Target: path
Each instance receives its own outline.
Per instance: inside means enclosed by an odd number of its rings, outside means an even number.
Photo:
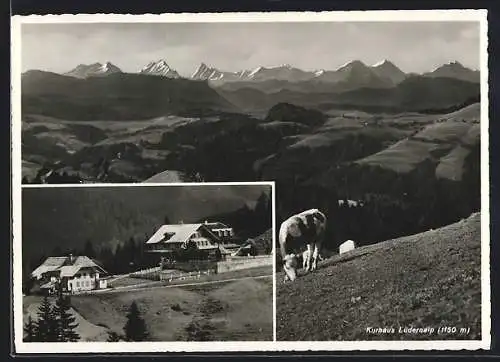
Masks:
[[[152,286],[148,288],[144,286],[160,283],[164,283],[164,281],[145,283],[135,285],[113,288],[115,289],[107,289],[97,290],[90,292],[86,292],[85,295],[92,294],[96,294],[115,293],[127,291],[135,291],[147,289],[148,290],[162,288],[169,288],[191,286],[205,285],[237,281],[251,279],[260,279],[273,277],[273,275],[263,275],[259,276],[253,276],[237,278],[233,278],[217,280],[200,282],[185,283],[179,284],[168,285],[163,284],[163,285]],[[140,287],[136,286],[140,285]]]

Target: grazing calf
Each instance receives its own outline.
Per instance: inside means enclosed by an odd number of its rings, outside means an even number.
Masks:
[[[322,212],[317,209],[310,209],[294,215],[287,219],[281,224],[279,232],[279,240],[280,250],[283,261],[283,266],[285,273],[285,280],[289,279],[293,282],[297,276],[296,272],[297,266],[297,256],[293,251],[292,245],[298,246],[301,250],[303,246],[307,247],[306,253],[303,264],[306,272],[316,270],[318,259],[326,228],[326,217]]]

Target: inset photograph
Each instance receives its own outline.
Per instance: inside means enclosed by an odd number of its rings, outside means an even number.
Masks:
[[[181,186],[96,186],[43,188],[31,187],[22,189],[22,282],[23,296],[22,317],[25,342],[43,342],[198,341],[273,341],[273,277],[272,184],[238,185],[187,185]]]

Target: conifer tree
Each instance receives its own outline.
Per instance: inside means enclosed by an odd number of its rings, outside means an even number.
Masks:
[[[119,342],[121,339],[120,335],[117,333],[113,331],[109,331],[108,334],[107,342]]]
[[[146,341],[149,335],[144,319],[141,317],[140,312],[137,305],[135,301],[131,305],[129,311],[127,315],[127,321],[124,327],[125,337],[127,341]]]
[[[71,305],[70,300],[68,296],[63,295],[61,289],[58,294],[58,298],[55,305],[54,310],[55,317],[57,318],[57,340],[60,342],[75,342],[81,338],[75,330],[79,326],[75,322],[75,318],[70,312]]]
[[[38,327],[36,322],[35,322],[29,315],[27,323],[25,324],[23,329],[25,334],[23,338],[24,343],[25,342],[33,342],[37,341]]]
[[[42,342],[57,342],[57,322],[55,314],[52,306],[48,297],[46,295],[42,301],[39,307],[38,316],[38,326],[36,336],[36,340]]]

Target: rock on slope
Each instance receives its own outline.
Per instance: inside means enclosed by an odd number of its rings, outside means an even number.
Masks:
[[[282,272],[277,276],[277,340],[401,340],[480,339],[481,321],[481,264],[480,213],[474,213],[467,219],[439,229],[388,241],[355,250],[352,254],[334,257],[322,263],[314,274],[304,275],[294,283],[283,284]],[[470,328],[469,333],[444,335],[432,334],[400,334],[399,327],[429,327],[450,326]],[[370,334],[366,332],[366,327],[379,327],[394,328],[394,333],[384,334]]]

